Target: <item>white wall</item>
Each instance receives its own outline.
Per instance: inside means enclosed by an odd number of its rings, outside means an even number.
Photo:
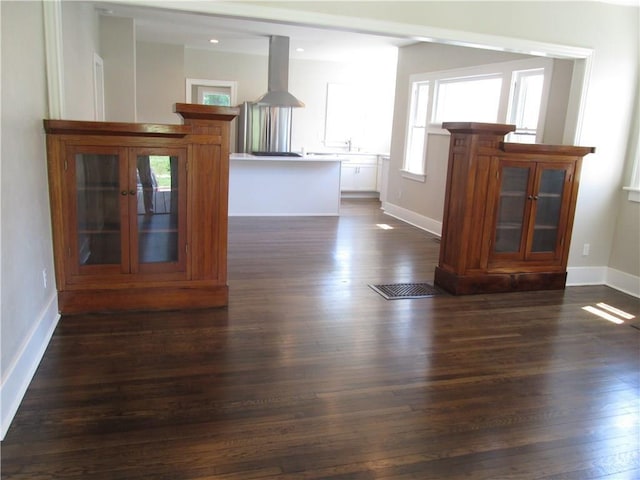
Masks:
[[[621,272],[634,278],[626,278],[629,283],[626,289],[630,291],[639,291],[640,263],[640,202],[632,202],[628,200],[628,192],[622,190],[618,196],[619,210],[609,266],[617,276]],[[630,186],[629,180],[633,174],[633,161],[636,156],[640,156],[640,109],[640,82],[638,82],[636,94],[635,107],[632,130],[638,136],[629,139],[626,171],[623,176],[623,185]],[[640,71],[637,76],[640,77]]]
[[[62,2],[62,11],[63,55],[65,78],[64,84],[65,118],[71,120],[94,120],[94,106],[93,73],[94,53],[100,53],[98,29],[98,17],[93,6],[82,2]]]
[[[1,157],[0,189],[1,243],[1,290],[0,294],[1,366],[0,435],[4,435],[24,393],[58,319],[55,291],[44,132],[42,120],[47,117],[47,93],[43,25],[43,6],[41,2],[4,2],[0,3],[1,29]],[[43,283],[43,270],[47,271],[47,287]]]
[[[547,107],[545,123],[543,134],[543,143],[550,144],[563,144],[563,134],[566,135],[565,128],[565,123],[567,119],[568,102],[569,101],[575,61],[555,59],[553,66],[553,71]]]
[[[135,28],[133,19],[107,16],[100,16],[100,39],[101,53],[104,63],[105,113],[105,121],[130,122],[136,121],[136,51]]]
[[[181,117],[173,112],[173,104],[185,102],[184,50],[181,46],[136,42],[136,77],[137,121],[144,123],[164,123],[181,124]]]

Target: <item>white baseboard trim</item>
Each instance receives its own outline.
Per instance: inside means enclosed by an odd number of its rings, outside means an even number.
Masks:
[[[601,285],[606,284],[606,273],[607,267],[567,267],[567,277],[566,286],[572,286]]]
[[[567,286],[605,285],[630,295],[640,298],[640,277],[636,276],[608,267],[567,267]]]
[[[399,206],[388,202],[382,202],[382,208],[385,213],[393,217],[440,237],[442,233],[442,222],[435,220]]]
[[[3,440],[42,358],[60,318],[58,311],[57,296],[54,292],[36,322],[29,335],[3,377],[0,386],[0,440]]]
[[[607,268],[607,274],[606,285],[633,296],[640,298],[640,277],[629,274],[612,268]]]

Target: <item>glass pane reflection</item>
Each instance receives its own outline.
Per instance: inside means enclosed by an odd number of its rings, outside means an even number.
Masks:
[[[178,157],[165,155],[139,155],[136,162],[137,176],[137,198],[138,254],[140,263],[177,262],[178,258]]]
[[[498,216],[496,229],[495,252],[509,252],[514,253],[520,250],[523,225],[524,212],[526,204],[526,197],[529,175],[529,168],[523,167],[504,167],[502,171],[502,180],[498,211]]]
[[[75,155],[77,202],[78,257],[80,265],[119,264],[121,260],[120,190],[119,185],[119,159],[117,155],[95,154],[80,153]]]
[[[532,252],[550,252],[554,251],[556,247],[563,189],[566,171],[558,169],[545,169],[541,175],[538,197],[536,204],[536,214],[532,247]]]

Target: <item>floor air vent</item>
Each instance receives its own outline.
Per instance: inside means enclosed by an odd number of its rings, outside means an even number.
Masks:
[[[425,298],[446,293],[430,284],[426,283],[398,283],[396,284],[388,284],[370,285],[368,286],[388,300],[401,299],[406,299]]]

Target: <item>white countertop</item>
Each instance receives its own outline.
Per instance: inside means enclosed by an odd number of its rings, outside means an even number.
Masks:
[[[230,160],[267,162],[271,161],[286,162],[328,162],[345,161],[349,160],[343,155],[335,154],[310,154],[299,157],[291,156],[258,156],[246,153],[232,153],[230,156]]]

